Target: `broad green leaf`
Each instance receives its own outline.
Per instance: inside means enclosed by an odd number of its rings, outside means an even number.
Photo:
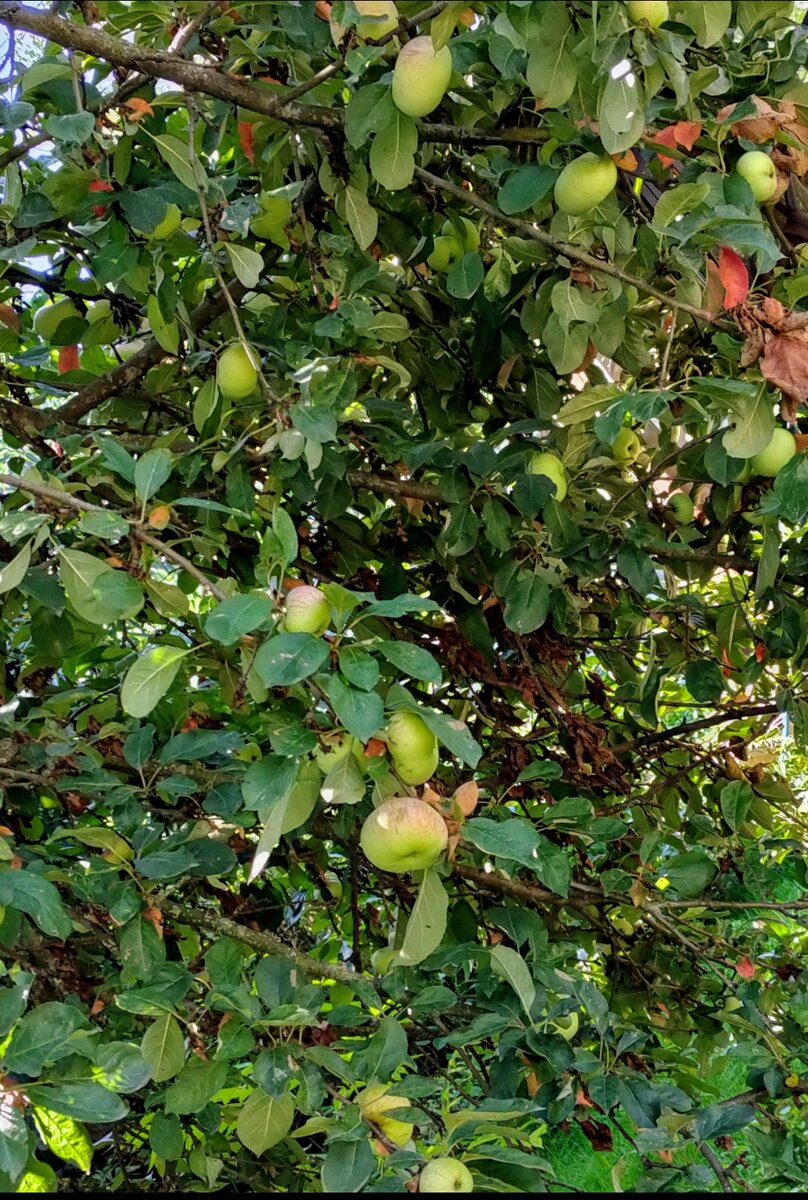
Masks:
[[[25,544],[10,562],[6,563],[0,571],[0,594],[4,593],[18,587],[26,575],[31,561],[33,543],[32,541]]]
[[[338,194],[335,207],[338,213],[347,223],[360,249],[366,250],[376,238],[378,227],[378,214],[368,201],[367,193],[354,184],[349,184]]]
[[[657,202],[654,211],[654,226],[663,227],[670,225],[679,216],[698,208],[707,198],[710,193],[710,185],[705,182],[678,184],[662,194]]]
[[[256,1156],[262,1155],[285,1137],[291,1128],[295,1112],[294,1102],[288,1093],[273,1098],[260,1089],[256,1089],[249,1096],[239,1111],[236,1127],[236,1132],[240,1141]]]
[[[507,627],[517,633],[524,634],[533,632],[543,624],[549,610],[550,592],[546,581],[536,572],[520,571],[508,585],[505,600],[504,617]]]
[[[165,1093],[165,1113],[187,1115],[198,1112],[224,1087],[228,1072],[227,1064],[222,1061],[204,1063],[196,1057],[192,1057]]]
[[[62,1083],[29,1085],[27,1091],[30,1102],[37,1107],[82,1121],[94,1123],[119,1121],[128,1114],[129,1108],[119,1096],[100,1084],[89,1082]]]
[[[369,159],[370,170],[375,180],[389,191],[401,190],[411,183],[414,172],[414,156],[418,143],[417,128],[413,120],[394,108],[388,115],[385,124],[377,133],[372,144]]]
[[[331,1141],[322,1164],[321,1173],[322,1189],[327,1194],[340,1194],[361,1192],[374,1170],[376,1162],[368,1137],[363,1136],[351,1140]]]
[[[375,692],[358,689],[343,681],[336,672],[329,681],[328,694],[336,716],[342,725],[363,744],[380,731],[384,718],[383,704],[380,696]]]
[[[534,982],[527,964],[521,954],[511,948],[499,945],[490,950],[489,955],[492,969],[511,986],[519,999],[527,1017],[531,1020],[531,1010],[535,999],[536,991]]]
[[[198,162],[195,169],[190,156],[190,149],[187,141],[171,134],[165,135],[150,135],[164,161],[180,182],[191,191],[196,193],[198,178],[204,187],[206,183],[204,170]]]
[[[699,849],[679,854],[663,864],[663,871],[669,880],[672,887],[681,895],[688,898],[694,898],[702,895],[716,874],[716,866],[703,850]]]
[[[121,701],[125,712],[134,717],[142,718],[148,715],[164,696],[177,676],[183,659],[189,654],[189,650],[171,646],[159,646],[146,651],[129,669],[124,678],[121,690]]]
[[[573,51],[575,44],[575,31],[564,3],[543,6],[539,34],[529,47],[529,56],[526,74],[528,85],[535,96],[548,108],[557,108],[565,104],[573,93],[578,76],[578,63]]]
[[[355,804],[362,800],[365,794],[365,782],[359,767],[353,754],[350,753],[330,769],[319,788],[319,793],[327,805]]]
[[[272,614],[273,606],[269,597],[261,593],[251,593],[228,598],[220,603],[207,616],[204,627],[207,636],[225,645],[233,645],[244,635],[252,632],[268,621]]]
[[[722,815],[731,829],[735,831],[743,824],[747,817],[755,796],[751,786],[744,780],[734,780],[724,786],[720,794],[720,803]]]
[[[30,868],[23,868],[19,870],[0,870],[0,904],[15,908],[29,915],[38,927],[49,936],[65,939],[72,933],[72,922],[65,909],[58,890],[49,880]]]
[[[283,633],[271,638],[261,646],[255,658],[254,669],[267,688],[289,686],[307,678],[322,667],[329,655],[329,648],[326,642],[306,633]]]
[[[732,17],[732,0],[711,0],[706,4],[698,0],[675,0],[671,5],[671,18],[690,26],[696,34],[696,41],[703,47],[713,46],[720,41],[730,24]]]
[[[548,166],[532,163],[521,167],[507,177],[505,184],[500,189],[497,199],[500,209],[507,214],[517,214],[529,209],[551,191],[560,172]]]
[[[51,1166],[38,1160],[32,1156],[27,1160],[24,1170],[17,1183],[16,1193],[49,1193],[58,1191],[58,1180],[56,1174]]]
[[[31,1010],[19,1021],[5,1050],[3,1062],[4,1070],[32,1077],[38,1077],[46,1064],[58,1061],[71,1052],[70,1041],[75,1032],[85,1027],[86,1023],[80,1012],[62,1003],[49,1001],[41,1004]]]
[[[264,268],[263,258],[259,253],[245,246],[231,242],[223,244],[229,255],[234,274],[243,285],[248,288],[255,288],[260,281]]]
[[[78,615],[93,624],[104,625],[135,616],[143,606],[144,599],[143,591],[132,576],[123,570],[115,570],[99,559],[82,551],[63,549],[60,554],[60,576],[69,602]]]
[[[409,918],[399,954],[399,960],[403,965],[414,966],[421,962],[441,945],[446,929],[448,905],[448,897],[438,873],[433,869],[429,869],[424,874],[413,910]]]
[[[175,1018],[168,1014],[154,1021],[143,1036],[141,1043],[141,1053],[150,1067],[153,1081],[159,1083],[178,1075],[185,1061],[185,1049],[183,1035]]]
[[[155,448],[142,455],[137,461],[134,473],[134,482],[137,493],[141,500],[145,501],[150,499],[158,491],[171,475],[173,461],[171,453],[163,448]]]
[[[179,327],[176,319],[166,320],[163,316],[157,296],[152,293],[147,300],[147,315],[152,333],[156,341],[167,353],[176,354],[179,347]]]
[[[410,677],[438,685],[442,682],[443,674],[440,665],[431,653],[423,647],[404,641],[388,641],[380,643],[378,649],[386,660]]]
[[[775,426],[771,397],[764,386],[758,386],[752,395],[745,393],[733,393],[722,390],[721,397],[726,403],[734,419],[734,428],[723,435],[723,445],[727,453],[736,458],[747,459],[758,453],[766,447],[771,439]]]
[[[476,293],[483,281],[485,272],[481,257],[478,253],[469,252],[451,267],[446,277],[446,287],[449,294],[459,299],[469,299]]]

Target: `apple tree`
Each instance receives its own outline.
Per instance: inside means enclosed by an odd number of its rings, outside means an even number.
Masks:
[[[808,43],[797,7],[782,0],[438,0],[185,0],[79,0],[32,6],[1,0],[0,259],[0,700],[0,1179],[5,1190],[362,1192],[799,1191],[808,1181],[807,817],[808,505]]]

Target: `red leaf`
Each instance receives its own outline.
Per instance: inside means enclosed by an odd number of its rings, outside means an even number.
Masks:
[[[755,657],[757,662],[760,663],[764,661],[766,654],[766,649],[764,643],[758,641],[755,646]]]
[[[750,979],[754,978],[756,969],[755,966],[747,956],[743,956],[736,965],[736,971],[743,979]]]
[[[733,669],[728,656],[726,648],[722,648],[722,660],[723,664],[722,673],[725,678],[731,676]]]
[[[670,126],[654,134],[653,141],[659,145],[666,146],[672,149],[676,148],[676,141],[675,126]],[[674,160],[661,153],[658,156],[663,166],[669,167],[673,164]]]
[[[62,374],[79,369],[79,349],[77,345],[60,347],[58,361],[58,374]]]
[[[702,132],[702,126],[700,122],[684,121],[680,121],[673,126],[673,130],[676,142],[680,146],[690,151]]]
[[[255,160],[255,154],[253,142],[253,126],[251,122],[238,122],[238,135],[241,148],[247,159],[253,164]]]
[[[749,277],[747,269],[743,261],[735,251],[722,245],[719,252],[718,275],[725,289],[724,308],[731,309],[746,301],[749,290]]]
[[[20,318],[16,311],[9,305],[4,303],[0,305],[0,322],[12,329],[16,331],[20,331]]]

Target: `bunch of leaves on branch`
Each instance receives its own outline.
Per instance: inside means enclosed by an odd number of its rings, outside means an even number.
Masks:
[[[313,2],[87,0],[32,7],[0,0],[8,82],[0,106],[0,1181],[7,1192],[74,1190],[338,1192],[798,1191],[808,1183],[808,876],[805,790],[808,744],[808,100],[806,31],[786,0],[317,0]]]

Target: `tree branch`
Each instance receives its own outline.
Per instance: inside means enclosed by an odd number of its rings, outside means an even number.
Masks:
[[[630,742],[620,743],[609,748],[615,755],[662,743],[704,729],[746,718],[776,714],[781,709],[774,703],[755,706],[738,706],[732,711],[724,710],[694,721],[683,723],[674,727],[645,735]]]

